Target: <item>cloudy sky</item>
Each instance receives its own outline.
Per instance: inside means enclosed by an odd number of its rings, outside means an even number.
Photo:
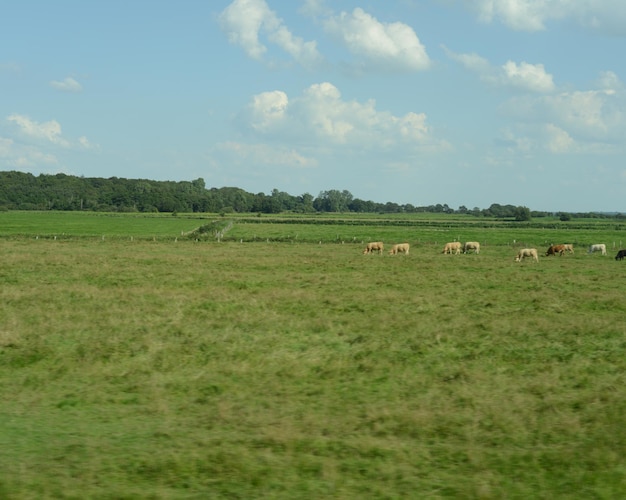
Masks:
[[[436,204],[485,208],[494,203],[529,206],[532,210],[565,211],[626,211],[626,0],[134,0],[97,2],[77,0],[22,0],[4,4],[0,27],[0,170],[178,181],[204,178],[208,187],[235,186],[253,193],[281,190],[293,195],[336,189],[350,191],[357,199],[418,205]]]

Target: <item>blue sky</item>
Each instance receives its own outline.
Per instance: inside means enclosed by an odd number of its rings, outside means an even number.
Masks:
[[[620,0],[276,0],[146,1],[22,0],[5,4],[0,22],[0,169],[49,174],[58,172],[88,177],[121,177],[180,181],[204,177],[207,187],[234,186],[253,193],[270,193],[274,189],[297,195],[334,189],[350,191],[355,198],[420,206],[434,204],[486,208],[493,203],[529,206],[532,210],[565,211],[626,211],[626,1]]]

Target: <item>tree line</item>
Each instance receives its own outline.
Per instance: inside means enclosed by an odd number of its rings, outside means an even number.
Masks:
[[[60,174],[34,174],[15,171],[0,172],[0,210],[79,210],[117,212],[164,212],[257,213],[274,214],[283,212],[304,213],[330,212],[379,213],[458,213],[482,216],[509,218],[522,221],[554,214],[542,212],[531,212],[527,207],[493,204],[487,209],[461,207],[454,209],[445,204],[415,206],[411,204],[381,203],[354,198],[348,190],[330,190],[320,192],[317,197],[307,193],[297,196],[275,189],[269,194],[261,193],[254,194],[235,187],[207,188],[202,177],[192,181],[157,181],[144,179],[106,178],[90,178]],[[562,214],[562,217],[580,216],[584,214]]]

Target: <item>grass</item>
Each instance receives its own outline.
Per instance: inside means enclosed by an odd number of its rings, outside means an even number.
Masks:
[[[46,211],[40,212],[18,211],[0,211],[0,236],[9,237],[40,237],[45,238],[92,237],[162,238],[172,239],[199,227],[206,222],[207,215],[187,214],[173,216],[169,214],[111,213],[89,212],[64,212]]]
[[[574,254],[515,264],[513,245],[486,245],[479,255],[441,255],[439,243],[413,243],[410,256],[362,255],[361,243],[336,244],[174,240],[74,238],[61,240],[6,237],[0,240],[0,455],[0,497],[12,498],[622,498],[626,493],[626,392],[624,378],[626,366],[626,306],[621,298],[623,264],[608,256]]]

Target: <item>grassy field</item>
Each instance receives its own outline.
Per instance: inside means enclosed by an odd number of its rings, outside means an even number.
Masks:
[[[496,226],[480,228],[470,226],[458,227],[447,227],[443,224],[435,224],[431,227],[422,227],[367,224],[331,225],[260,223],[235,222],[224,234],[222,240],[227,241],[252,242],[265,241],[324,243],[348,243],[363,244],[369,241],[381,240],[389,244],[407,241],[412,244],[441,246],[441,250],[447,241],[478,241],[484,246],[534,246],[545,251],[550,244],[573,243],[579,252],[584,252],[593,243],[604,243],[612,251],[626,245],[626,231],[604,228],[593,229],[513,228]],[[214,239],[211,234],[207,239]]]
[[[622,297],[625,263],[581,251],[561,257],[543,257],[539,229],[518,230],[512,245],[512,234],[476,232],[471,238],[487,242],[480,255],[441,255],[441,245],[452,233],[439,240],[419,235],[419,228],[394,228],[385,236],[385,227],[366,235],[332,239],[336,227],[305,225],[297,230],[303,240],[267,241],[255,232],[284,226],[234,223],[219,242],[179,238],[204,222],[171,215],[145,220],[131,233],[121,216],[117,238],[101,238],[111,217],[96,218],[75,232],[58,222],[41,238],[0,225],[0,498],[346,498],[624,498],[626,494],[626,306]],[[412,241],[411,255],[362,255],[361,238]],[[604,228],[573,237],[568,229],[549,233],[559,241],[618,242],[622,232]],[[536,243],[541,254],[539,263],[512,261],[520,241]]]
[[[184,233],[191,231],[206,223],[211,216],[188,214],[173,216],[169,214],[111,213],[87,212],[52,212],[5,211],[0,213],[0,237],[35,237],[64,239],[82,237],[127,238],[131,237],[145,239],[151,238],[168,239],[174,239]]]

